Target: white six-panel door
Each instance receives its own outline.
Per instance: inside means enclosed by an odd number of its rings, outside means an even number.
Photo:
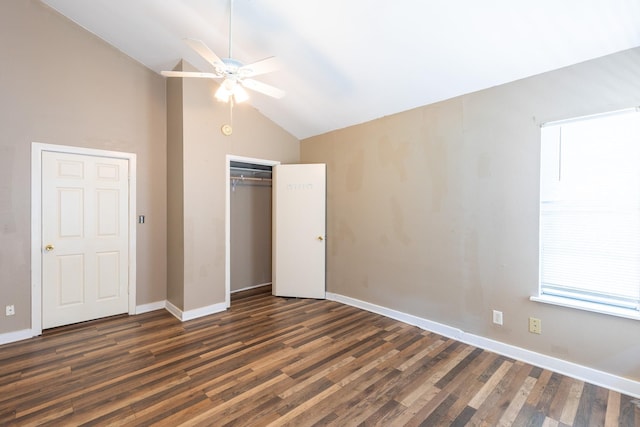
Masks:
[[[44,329],[128,312],[128,260],[129,212],[128,159],[122,159],[43,151],[42,157],[42,322]]]
[[[273,212],[272,291],[274,295],[279,296],[324,299],[325,295],[326,191],[326,166],[322,164],[297,164],[293,165],[278,165],[273,168]]]

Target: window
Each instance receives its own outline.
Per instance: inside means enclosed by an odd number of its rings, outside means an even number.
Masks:
[[[540,201],[540,297],[534,299],[631,317],[640,319],[640,113],[634,110],[613,113],[548,124],[542,127]]]

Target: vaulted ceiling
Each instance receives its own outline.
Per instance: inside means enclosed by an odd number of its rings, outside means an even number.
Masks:
[[[274,55],[281,63],[281,69],[256,79],[287,91],[283,99],[273,99],[253,91],[248,102],[292,134],[301,139],[573,64],[640,45],[640,0],[279,0],[234,0],[233,39],[233,58],[249,63]],[[41,0],[51,7],[154,71],[171,70],[182,57],[201,71],[212,72],[212,67],[184,43],[184,38],[200,39],[222,58],[228,56],[229,0]]]

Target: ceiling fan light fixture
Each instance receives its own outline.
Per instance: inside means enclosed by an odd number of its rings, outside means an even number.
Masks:
[[[229,102],[230,98],[231,97],[233,93],[223,85],[220,85],[214,95],[217,100],[225,103]]]
[[[169,77],[192,77],[214,79],[222,79],[221,84],[213,95],[218,101],[226,103],[239,103],[250,99],[246,89],[255,91],[277,99],[282,98],[285,92],[277,88],[253,79],[252,77],[275,71],[280,66],[273,56],[246,65],[232,57],[232,34],[233,0],[229,0],[230,9],[229,18],[229,57],[222,59],[200,40],[188,38],[184,41],[214,68],[215,72],[167,71],[162,71],[162,75]]]
[[[228,103],[232,96],[235,103],[240,103],[245,101],[249,99],[249,96],[247,92],[238,82],[228,79],[226,79],[218,88],[214,95],[216,99],[222,102]]]
[[[232,90],[235,103],[240,103],[245,101],[249,99],[249,96],[247,92],[240,84],[236,84]]]

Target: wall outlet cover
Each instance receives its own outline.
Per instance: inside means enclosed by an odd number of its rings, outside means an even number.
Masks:
[[[503,312],[497,310],[493,310],[493,323],[499,325],[503,325]]]
[[[541,319],[530,317],[529,320],[529,332],[537,334],[541,334]]]

